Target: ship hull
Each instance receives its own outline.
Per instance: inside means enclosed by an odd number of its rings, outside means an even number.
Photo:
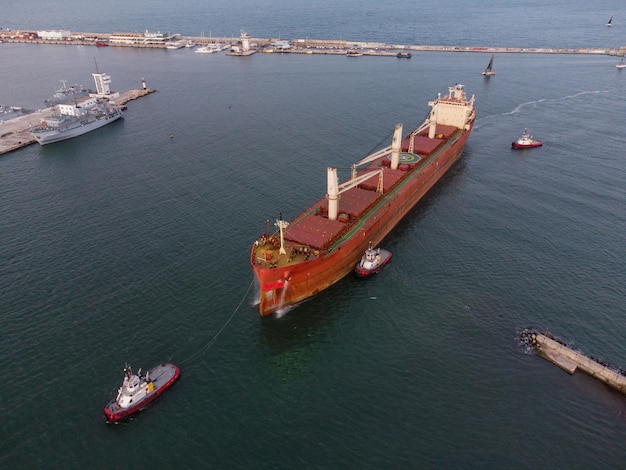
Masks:
[[[473,120],[467,129],[459,129],[448,141],[445,145],[423,161],[407,177],[403,182],[375,204],[348,233],[329,250],[310,260],[291,265],[269,268],[255,263],[255,247],[252,248],[251,262],[259,283],[260,291],[260,301],[259,308],[261,315],[268,315],[288,306],[301,302],[329,287],[350,273],[370,244],[377,246],[383,239],[454,164],[460,158],[473,126]]]
[[[532,143],[526,143],[512,142],[512,148],[515,149],[525,149],[537,147],[540,147],[544,144],[540,141],[536,141]]]
[[[86,124],[77,123],[72,127],[57,129],[53,128],[47,131],[31,132],[32,134],[39,144],[44,145],[65,140],[76,137],[100,128],[121,118],[123,113],[120,111],[113,114],[91,121]]]

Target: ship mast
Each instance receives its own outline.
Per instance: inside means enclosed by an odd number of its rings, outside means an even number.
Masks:
[[[286,229],[289,224],[289,223],[283,220],[282,217],[282,213],[279,214],[279,218],[280,219],[276,220],[275,225],[279,228],[280,234],[280,245],[279,254],[286,254],[286,251],[284,247],[284,229]]]
[[[430,118],[428,137],[429,139],[433,139],[435,136],[437,120],[439,107],[440,94],[438,94],[438,99],[434,102],[429,102],[432,108]]]
[[[374,176],[378,175],[379,179],[376,192],[383,193],[383,169],[378,169],[353,178],[339,185],[338,183],[337,170],[336,168],[327,167],[327,189],[328,191],[326,196],[328,200],[328,220],[337,220],[338,214],[338,202],[340,194],[350,189],[355,187]]]
[[[402,139],[402,135],[403,125],[400,123],[396,125],[392,141],[392,146],[391,163],[390,167],[394,170],[398,169]]]

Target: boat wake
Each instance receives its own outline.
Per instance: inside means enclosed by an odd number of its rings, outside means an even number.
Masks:
[[[281,318],[296,308],[298,304],[293,304],[277,309],[274,314],[275,318]]]
[[[475,128],[480,128],[486,121],[503,116],[508,116],[520,113],[526,108],[544,103],[564,101],[577,98],[581,96],[605,93],[610,93],[614,90],[595,90],[591,91],[585,91],[557,98],[546,98],[525,102],[518,105],[511,111],[491,115],[480,118],[476,120]]]
[[[260,304],[261,296],[261,287],[259,281],[258,281],[255,276],[254,280],[255,286],[255,293],[252,301],[251,306],[257,306]]]

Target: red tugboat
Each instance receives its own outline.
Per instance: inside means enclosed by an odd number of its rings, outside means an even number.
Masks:
[[[524,132],[517,141],[512,142],[512,149],[523,149],[528,148],[539,147],[543,145],[543,142],[533,139],[533,136],[529,134],[527,129],[524,129]]]
[[[363,277],[367,277],[380,271],[390,260],[392,256],[392,253],[386,250],[379,248],[375,249],[370,245],[355,268],[356,276]]]
[[[267,315],[307,299],[334,284],[351,272],[371,242],[375,247],[398,224],[409,211],[454,164],[461,156],[474,125],[475,118],[474,97],[467,99],[463,85],[458,84],[449,88],[449,93],[430,102],[431,110],[427,118],[419,126],[403,137],[401,124],[396,125],[391,145],[370,155],[352,166],[352,175],[348,181],[339,185],[336,168],[327,168],[327,194],[288,223],[280,217],[276,222],[278,232],[264,234],[251,245],[250,262],[260,286],[260,299],[259,308],[261,315]]]
[[[105,406],[104,411],[105,418],[107,422],[118,422],[143,409],[151,402],[160,395],[176,381],[180,375],[180,369],[176,366],[170,363],[165,363],[157,366],[152,369],[142,377],[140,368],[136,375],[132,373],[131,367],[127,365],[124,370],[124,377],[122,385],[118,391],[117,397],[113,399]]]

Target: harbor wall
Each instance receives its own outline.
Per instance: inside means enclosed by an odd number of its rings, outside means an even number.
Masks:
[[[283,53],[327,53],[334,50],[343,53],[350,48],[368,50],[369,55],[388,55],[389,50],[395,54],[400,51],[431,52],[465,52],[488,53],[521,53],[552,54],[582,54],[624,56],[626,52],[626,46],[599,48],[558,48],[494,47],[472,46],[426,45],[407,45],[343,40],[315,39],[292,39],[293,47],[279,51]],[[12,32],[4,32],[0,38],[6,42],[41,44],[85,45],[95,46],[97,41],[108,41],[111,33],[73,32],[62,39],[43,39],[32,33],[26,33],[22,30]],[[194,41],[199,44],[206,44],[210,42],[219,42],[229,44],[236,44],[240,38],[225,37],[178,36],[178,39]],[[278,38],[250,38],[251,48],[265,48],[271,45]],[[112,47],[159,48],[165,48],[165,44],[116,44]]]
[[[572,375],[578,369],[579,369],[623,393],[626,393],[626,376],[625,376],[603,364],[583,354],[573,350],[566,345],[560,343],[540,333],[536,333],[536,340],[538,352],[547,359]]]

